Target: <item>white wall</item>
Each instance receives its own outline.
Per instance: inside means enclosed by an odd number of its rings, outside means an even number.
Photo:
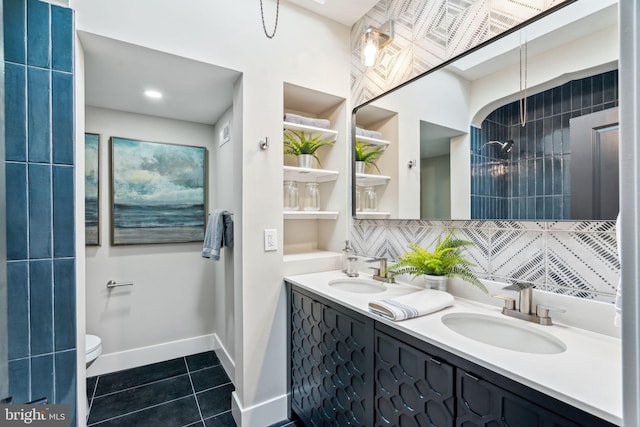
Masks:
[[[398,212],[392,218],[415,219],[420,218],[420,166],[409,169],[406,165],[409,160],[420,161],[420,121],[426,121],[465,133],[469,131],[468,115],[470,83],[445,70],[440,70],[411,83],[410,89],[399,89],[370,104],[378,107],[398,113],[398,187],[402,189],[398,194]],[[456,151],[451,147],[452,171],[458,154],[463,154],[460,150]],[[464,172],[464,176],[470,176],[468,170]],[[452,195],[456,191],[456,187],[452,187]],[[464,154],[468,157],[468,151]]]
[[[215,180],[213,152],[217,136],[212,126],[91,107],[85,109],[85,132],[100,134],[100,184],[101,246],[87,246],[86,251],[86,332],[101,336],[103,344],[103,354],[89,369],[89,375],[130,367],[136,364],[129,351],[146,347],[213,334],[215,322],[213,306],[216,295],[216,263],[201,257],[202,243],[117,246],[110,246],[110,226],[109,137],[116,136],[147,141],[200,146],[208,148],[209,183],[208,190],[209,209],[214,199]],[[108,291],[105,284],[110,280],[121,282],[132,281],[135,286],[118,288]],[[159,361],[168,354],[156,352]],[[209,336],[210,348],[214,342]]]
[[[211,302],[214,321],[214,328],[220,348],[220,358],[233,381],[235,370],[234,364],[235,356],[235,335],[234,290],[234,260],[235,251],[226,249],[221,252],[221,260],[214,264],[214,290],[215,294]],[[241,205],[240,182],[236,177],[240,170],[233,156],[241,148],[241,138],[231,130],[231,140],[220,147],[220,137],[212,148],[210,162],[211,177],[213,181],[213,194],[211,200],[211,208],[222,208],[232,213],[235,218],[235,210]],[[215,134],[219,136],[223,127],[228,121],[232,130],[234,124],[241,123],[241,115],[235,118],[233,112],[235,106],[225,112],[218,120],[215,127]],[[236,231],[240,227],[235,227]]]
[[[234,415],[240,426],[263,426],[282,420],[286,415],[286,322],[282,251],[263,252],[263,228],[276,228],[280,236],[279,243],[282,248],[282,137],[283,83],[288,82],[345,98],[349,95],[349,28],[312,14],[285,2],[280,3],[278,32],[273,40],[265,38],[260,21],[259,4],[253,0],[188,0],[177,2],[173,0],[102,0],[86,1],[72,0],[71,5],[77,12],[77,29],[237,70],[243,73],[241,103],[242,107],[242,129],[237,130],[241,151],[234,153],[235,165],[240,169],[233,175],[241,184],[240,190],[242,205],[234,209],[234,221],[240,230],[234,249],[235,373]],[[273,1],[264,3],[268,26],[273,23]],[[266,136],[270,140],[270,148],[266,151],[259,150],[258,142]]]
[[[617,63],[619,55],[618,26],[611,26],[595,33],[528,59],[527,69],[527,86],[529,95],[541,92],[563,84],[571,80],[582,78],[617,68]],[[519,63],[472,82],[471,89],[470,119],[472,124],[479,127],[484,118],[495,109],[518,99],[520,90]]]

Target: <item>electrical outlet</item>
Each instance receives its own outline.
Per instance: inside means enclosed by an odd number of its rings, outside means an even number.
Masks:
[[[264,229],[264,251],[276,251],[278,248],[278,240],[277,229]]]

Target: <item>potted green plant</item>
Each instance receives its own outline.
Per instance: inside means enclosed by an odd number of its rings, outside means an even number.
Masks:
[[[489,293],[484,285],[468,267],[474,265],[466,260],[462,253],[472,242],[453,237],[453,230],[443,239],[439,238],[435,250],[432,252],[415,243],[409,243],[410,251],[400,255],[396,263],[387,268],[386,272],[390,273],[391,277],[401,274],[410,274],[416,277],[424,275],[426,284],[432,285],[441,290],[446,290],[446,285],[449,277],[458,277],[477,287],[483,292]]]
[[[373,166],[379,173],[380,171],[377,166],[376,162],[380,157],[384,151],[383,147],[379,146],[372,146],[361,142],[356,140],[355,151],[356,173],[364,173],[365,167],[368,166]]]
[[[315,152],[321,147],[327,145],[333,145],[334,141],[324,141],[322,135],[318,134],[315,135],[310,133],[308,134],[302,131],[297,131],[289,129],[284,131],[284,155],[294,155],[298,157],[298,162],[300,167],[311,168],[313,157],[317,160],[319,165],[321,165],[320,161]]]

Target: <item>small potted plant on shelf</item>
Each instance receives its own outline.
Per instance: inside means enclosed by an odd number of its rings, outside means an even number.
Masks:
[[[324,141],[322,135],[309,134],[302,131],[296,131],[289,129],[284,131],[284,154],[297,156],[299,166],[305,168],[312,168],[312,159],[316,159],[319,165],[321,165],[320,161],[315,152],[321,147],[327,145],[334,145],[334,141]]]
[[[380,171],[377,166],[376,162],[380,157],[384,151],[383,147],[379,146],[372,146],[361,142],[356,140],[355,151],[356,173],[364,173],[366,166],[371,166],[375,168],[379,173]]]
[[[386,272],[390,273],[391,277],[401,274],[410,274],[416,277],[425,275],[425,285],[439,290],[446,290],[449,277],[458,277],[475,286],[485,293],[489,293],[484,285],[468,267],[474,265],[466,260],[462,253],[466,246],[474,245],[469,241],[453,238],[453,230],[443,239],[439,238],[435,250],[432,252],[415,243],[409,243],[410,251],[400,255],[396,263],[387,268]]]

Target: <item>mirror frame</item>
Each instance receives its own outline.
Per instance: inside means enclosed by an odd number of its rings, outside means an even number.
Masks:
[[[461,53],[389,90],[380,94],[369,100],[353,108],[351,120],[351,148],[350,152],[351,168],[351,211],[353,220],[362,220],[362,218],[357,218],[356,201],[356,175],[355,158],[356,124],[356,115],[358,111],[383,97],[400,89],[428,75],[446,67],[454,62],[471,54],[509,35],[519,31],[531,24],[565,7],[578,1],[579,0],[566,0],[552,7],[495,36],[479,44],[468,50]],[[548,220],[522,219],[517,221],[550,221]],[[490,220],[476,220],[479,221],[492,221]]]

